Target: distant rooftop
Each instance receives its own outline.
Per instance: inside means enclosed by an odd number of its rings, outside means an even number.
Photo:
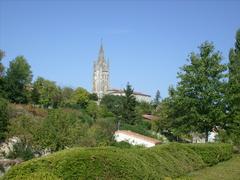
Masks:
[[[108,92],[113,92],[120,93],[124,93],[124,90],[120,89],[109,89]],[[139,95],[148,97],[152,97],[151,96],[146,94],[134,91],[133,94],[135,95]]]
[[[161,142],[159,140],[146,136],[140,134],[127,130],[119,130],[114,133],[116,134],[123,134],[127,135],[131,137],[133,137],[144,140],[145,141],[155,144],[160,144]]]

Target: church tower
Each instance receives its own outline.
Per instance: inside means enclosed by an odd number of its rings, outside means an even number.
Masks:
[[[93,82],[93,93],[96,93],[100,99],[106,94],[109,88],[109,63],[105,61],[104,50],[101,42],[100,50],[99,51],[98,60],[94,62]]]

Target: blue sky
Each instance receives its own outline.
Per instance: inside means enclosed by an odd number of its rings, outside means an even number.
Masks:
[[[163,97],[167,97],[169,85],[176,85],[177,80],[176,76],[180,66],[185,65],[189,52],[197,51],[197,47],[206,40],[214,42],[217,50],[221,51],[224,58],[223,62],[227,63],[229,49],[233,47],[235,34],[240,25],[240,1],[234,0],[212,0],[206,1],[189,0],[183,1],[179,0],[173,1],[141,0],[137,1],[131,0],[94,1],[60,0],[41,1],[33,0],[0,0],[0,48],[6,52],[6,56],[3,60],[7,67],[10,61],[18,55],[24,55],[30,64],[35,78],[39,76],[55,81],[59,86],[83,87],[90,91],[92,87],[93,61],[97,59],[101,38],[102,38],[106,56],[110,62],[110,83],[112,88],[124,88],[128,82],[138,91],[152,95],[159,89]]]

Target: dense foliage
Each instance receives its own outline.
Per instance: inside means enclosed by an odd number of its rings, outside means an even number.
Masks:
[[[4,67],[2,63],[2,60],[5,55],[4,50],[3,52],[0,48],[0,98],[2,96],[3,98],[4,94],[4,79],[5,81],[4,76]]]
[[[5,140],[7,133],[9,121],[8,103],[6,100],[0,97],[0,142],[4,140]]]
[[[235,48],[231,48],[229,55],[229,64],[227,65],[221,63],[222,58],[221,53],[215,50],[212,43],[205,42],[199,47],[200,53],[191,53],[188,60],[188,64],[183,66],[178,74],[179,81],[176,88],[170,86],[169,91],[169,97],[162,100],[156,108],[154,112],[160,118],[152,124],[153,130],[177,138],[172,138],[179,141],[179,137],[191,140],[192,136],[192,133],[197,132],[201,134],[205,133],[205,139],[207,142],[209,132],[213,130],[217,131],[219,135],[219,140],[223,142],[230,142],[239,145],[240,143],[239,137],[240,127],[240,75],[240,30],[237,30],[236,37]]]
[[[123,110],[122,117],[123,121],[124,121],[130,124],[134,124],[135,123],[137,114],[136,113],[136,102],[137,104],[135,96],[133,95],[133,91],[134,91],[130,84],[128,83],[126,87],[126,89],[124,89],[125,97],[123,101]]]
[[[112,136],[115,129],[115,120],[111,118],[100,118],[94,119],[90,116],[84,111],[75,110],[71,109],[53,109],[46,112],[41,112],[41,108],[35,108],[35,111],[30,112],[28,109],[26,112],[26,107],[20,111],[18,110],[17,114],[13,113],[10,121],[8,136],[11,137],[16,136],[20,139],[22,143],[29,147],[31,147],[33,151],[41,154],[45,150],[50,152],[54,152],[60,150],[71,147],[80,146],[98,146],[107,145],[111,144],[112,140]],[[16,113],[17,107],[12,107],[16,109],[14,111]],[[33,117],[33,113],[35,114]]]
[[[224,115],[222,100],[223,100],[223,80],[224,76],[223,72],[225,71],[226,67],[220,63],[222,59],[219,52],[215,52],[213,44],[206,42],[199,47],[200,53],[198,54],[192,53],[189,60],[190,64],[182,67],[178,77],[180,80],[172,98],[174,102],[174,107],[175,109],[173,115],[175,118],[174,123],[177,127],[182,128],[186,131],[190,132],[195,131],[205,134],[206,141],[208,141],[208,134],[214,127],[219,126]]]
[[[32,79],[32,74],[30,65],[28,64],[26,59],[22,56],[19,56],[14,59],[14,60],[10,62],[10,65],[6,73],[6,91],[8,95],[8,99],[12,102],[21,103],[28,103],[30,99],[30,87]]]
[[[31,147],[22,142],[17,142],[19,143],[14,144],[12,149],[7,156],[7,158],[12,159],[21,158],[21,159],[26,161],[27,160],[32,159],[34,156],[33,149],[32,151]]]
[[[44,107],[57,107],[60,105],[61,99],[61,90],[54,82],[47,80],[41,77],[38,77],[36,81],[33,83],[32,98],[32,99],[35,104],[39,104],[43,106]]]
[[[229,57],[229,62],[228,66],[229,72],[229,79],[228,84],[226,90],[226,96],[227,111],[228,117],[225,125],[226,125],[225,129],[227,130],[227,133],[235,144],[240,145],[240,94],[240,29],[239,29],[236,34],[236,38],[235,47],[230,50]]]
[[[122,149],[109,147],[101,148],[79,148],[62,151],[49,156],[29,161],[21,164],[14,167],[5,175],[3,179],[29,179],[33,177],[36,179],[42,179],[45,177],[56,179],[60,178],[63,179],[122,179],[162,179],[166,177],[177,177],[186,174],[186,173],[203,167],[207,165],[211,165],[230,158],[232,151],[231,145],[221,144],[191,145],[180,144],[172,143],[174,144],[162,145],[147,149],[143,148],[138,148]],[[211,158],[205,154],[210,153],[214,148],[216,155],[213,156],[218,158],[213,162],[209,162]]]

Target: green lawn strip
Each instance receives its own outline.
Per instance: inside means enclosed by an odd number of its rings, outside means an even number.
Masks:
[[[237,155],[233,155],[233,156],[230,160],[223,162],[211,167],[207,167],[203,169],[189,173],[188,175],[184,177],[178,178],[178,180],[240,180],[240,156],[239,154]]]

